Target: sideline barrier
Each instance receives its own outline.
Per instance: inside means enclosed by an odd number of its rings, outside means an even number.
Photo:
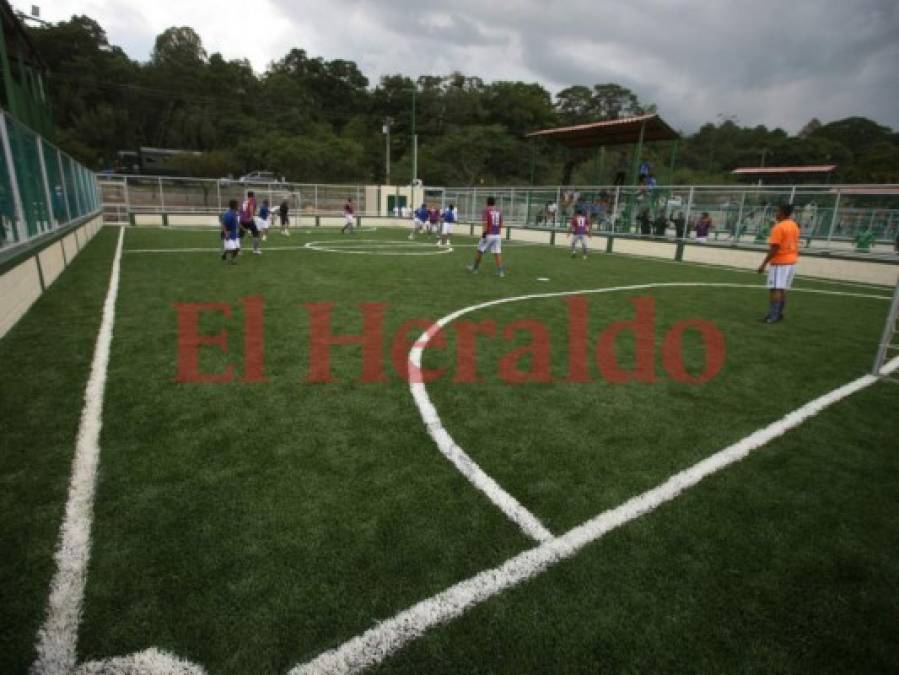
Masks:
[[[102,226],[102,215],[94,214],[71,224],[21,254],[0,264],[0,339],[12,328],[34,303],[56,280],[64,270],[89,243]]]

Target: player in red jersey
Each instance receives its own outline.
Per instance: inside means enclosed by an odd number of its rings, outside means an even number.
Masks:
[[[484,252],[493,252],[497,268],[497,276],[504,277],[505,273],[502,261],[501,248],[503,217],[501,210],[495,206],[495,197],[487,197],[486,207],[482,214],[483,232],[473,264],[467,267],[470,272],[477,273]]]
[[[591,237],[589,219],[584,213],[584,208],[579,208],[577,212],[572,218],[570,222],[568,235],[571,239],[570,251],[572,258],[576,257],[576,247],[579,242],[582,247],[583,259],[586,259],[588,251],[587,238]]]
[[[352,235],[354,228],[355,221],[353,199],[348,197],[343,208],[345,223],[341,230],[341,234],[346,233],[347,228]]]

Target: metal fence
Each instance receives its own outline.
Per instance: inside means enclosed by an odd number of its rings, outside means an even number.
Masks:
[[[649,236],[690,237],[700,217],[707,215],[712,223],[710,238],[733,243],[764,243],[773,224],[777,206],[786,202],[794,206],[794,216],[809,246],[866,250],[876,246],[894,248],[899,238],[899,185],[756,186],[658,186],[653,189],[609,186],[456,188],[440,188],[440,201],[457,206],[463,220],[477,220],[487,196],[493,196],[510,224],[527,227],[564,229],[576,211],[589,215],[595,231]]]
[[[431,206],[455,205],[462,221],[478,221],[487,196],[494,196],[510,226],[564,229],[577,209],[589,214],[596,231],[647,236],[690,237],[700,216],[707,214],[712,223],[711,238],[732,243],[763,243],[773,223],[777,204],[792,203],[807,245],[815,247],[883,251],[885,246],[892,250],[899,235],[899,186],[895,185],[727,186],[658,186],[653,189],[607,186],[445,187],[427,186],[414,192]],[[292,213],[303,215],[339,215],[348,196],[354,200],[356,213],[363,216],[399,216],[399,210],[387,213],[388,195],[411,197],[408,186],[378,186],[281,183],[245,183],[229,180],[120,176],[100,176],[104,214],[108,221],[128,222],[128,214],[177,212],[182,213],[211,214],[223,211],[229,199],[241,199],[251,189],[260,201],[267,198],[273,209],[286,200]],[[409,198],[407,207],[416,207]]]
[[[0,154],[0,252],[19,246],[100,209],[100,202],[94,173],[77,162],[68,155],[5,112],[0,110],[0,140],[2,147]]]
[[[273,209],[286,201],[292,213],[311,215],[342,215],[344,202],[351,197],[359,215],[380,215],[380,190],[360,185],[340,185],[244,182],[230,179],[204,179],[123,175],[103,175],[98,178],[105,220],[109,222],[128,222],[128,214],[180,213],[185,214],[216,214],[223,211],[231,199],[242,200],[248,191],[254,191],[258,202],[267,201]]]

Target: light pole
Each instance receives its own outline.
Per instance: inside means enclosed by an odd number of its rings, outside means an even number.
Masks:
[[[416,122],[416,97],[417,83],[413,82],[412,95],[411,120],[412,162],[412,173],[410,185],[414,186],[417,178],[417,145]]]
[[[390,116],[385,118],[382,130],[386,137],[386,169],[385,184],[390,185],[391,160],[390,155],[390,131],[393,120]]]

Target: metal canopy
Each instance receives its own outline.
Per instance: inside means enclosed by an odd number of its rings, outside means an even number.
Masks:
[[[656,114],[650,114],[633,117],[607,120],[571,126],[540,130],[527,134],[528,138],[541,137],[556,141],[570,148],[581,148],[633,144],[643,142],[677,140],[681,136]]]

